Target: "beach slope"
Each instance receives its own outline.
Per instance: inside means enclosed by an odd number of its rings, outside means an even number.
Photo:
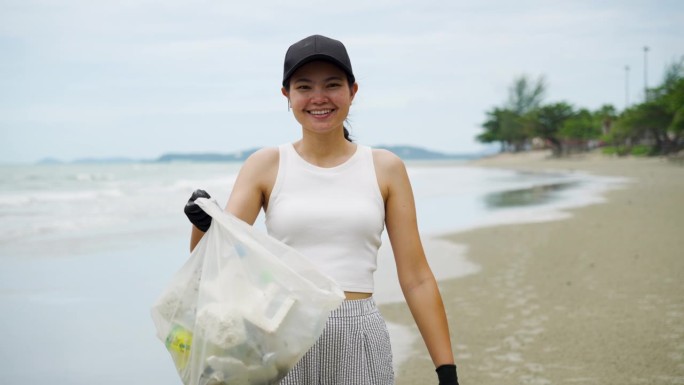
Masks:
[[[572,218],[551,222],[491,227],[446,236],[449,241],[467,246],[468,258],[482,267],[480,273],[440,283],[452,331],[452,339],[462,384],[684,384],[684,167],[661,159],[621,159],[592,155],[567,159],[548,159],[544,153],[501,155],[478,161],[472,165],[540,172],[549,170],[587,173],[630,178],[629,182],[606,194],[604,203],[572,209]],[[415,342],[413,357],[401,366],[397,374],[397,385],[437,382],[429,377],[434,368],[420,339]],[[380,307],[388,321],[411,325],[410,315],[404,304],[391,304]]]

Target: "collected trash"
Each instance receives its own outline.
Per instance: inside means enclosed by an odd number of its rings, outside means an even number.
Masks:
[[[185,264],[176,274],[167,288],[152,309],[152,317],[160,340],[164,342],[185,385],[250,385],[277,384],[316,341],[322,332],[330,312],[344,300],[344,293],[332,280],[318,271],[306,258],[290,247],[257,230],[224,211],[213,201],[198,197],[197,204],[212,217],[212,224]]]

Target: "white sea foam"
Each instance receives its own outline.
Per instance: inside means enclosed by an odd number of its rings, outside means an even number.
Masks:
[[[10,242],[30,243],[31,253],[35,253],[41,239],[50,238],[51,245],[54,240],[63,237],[65,242],[70,242],[74,235],[82,236],[107,233],[122,234],[126,228],[141,229],[158,227],[160,223],[177,223],[180,227],[188,224],[182,213],[182,207],[194,189],[202,188],[208,191],[220,201],[226,199],[235,179],[240,164],[150,164],[92,165],[88,164],[17,166],[0,166],[3,178],[0,183],[0,245]],[[46,245],[44,253],[49,255],[51,246]],[[17,245],[13,245],[13,252],[17,250]],[[0,257],[4,253],[0,247]]]
[[[0,183],[0,244],[10,241],[36,242],[37,238],[48,236],[53,240],[62,236],[67,239],[77,232],[81,236],[106,233],[123,234],[122,229],[129,227],[136,229],[153,229],[162,223],[179,227],[188,225],[181,209],[193,189],[203,188],[220,202],[226,202],[241,164],[201,164],[187,163],[153,164],[30,166],[2,167],[3,179]],[[504,170],[474,168],[466,165],[416,164],[409,163],[408,168],[415,194],[420,229],[425,236],[500,224],[555,220],[567,217],[566,209],[600,202],[603,192],[625,181],[615,178],[602,178],[577,173],[567,174],[557,172],[537,173],[520,173]],[[483,198],[499,192],[560,183],[571,184],[570,188],[553,192],[555,198],[547,202],[519,207],[488,208]],[[38,245],[33,243],[31,249],[34,253]]]
[[[112,180],[115,178],[114,174],[108,173],[93,173],[81,172],[73,175],[73,178],[78,181],[95,181]]]

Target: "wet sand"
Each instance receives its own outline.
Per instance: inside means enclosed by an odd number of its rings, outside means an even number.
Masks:
[[[439,282],[451,326],[452,340],[461,384],[684,384],[684,166],[662,159],[609,158],[596,154],[560,160],[547,158],[546,152],[515,155],[501,155],[477,161],[472,165],[538,172],[547,170],[590,173],[597,175],[628,177],[630,182],[605,194],[606,202],[570,210],[570,219],[549,222],[484,228],[445,236],[447,240],[466,247],[468,259],[482,267],[479,273]],[[436,383],[434,368],[419,337],[413,344],[411,357],[402,364],[397,373],[397,385]],[[381,305],[381,310],[388,321],[416,329],[405,304]]]

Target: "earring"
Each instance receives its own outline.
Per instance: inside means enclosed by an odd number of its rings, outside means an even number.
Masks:
[[[290,111],[291,107],[291,102],[289,98],[288,100],[288,112]]]

